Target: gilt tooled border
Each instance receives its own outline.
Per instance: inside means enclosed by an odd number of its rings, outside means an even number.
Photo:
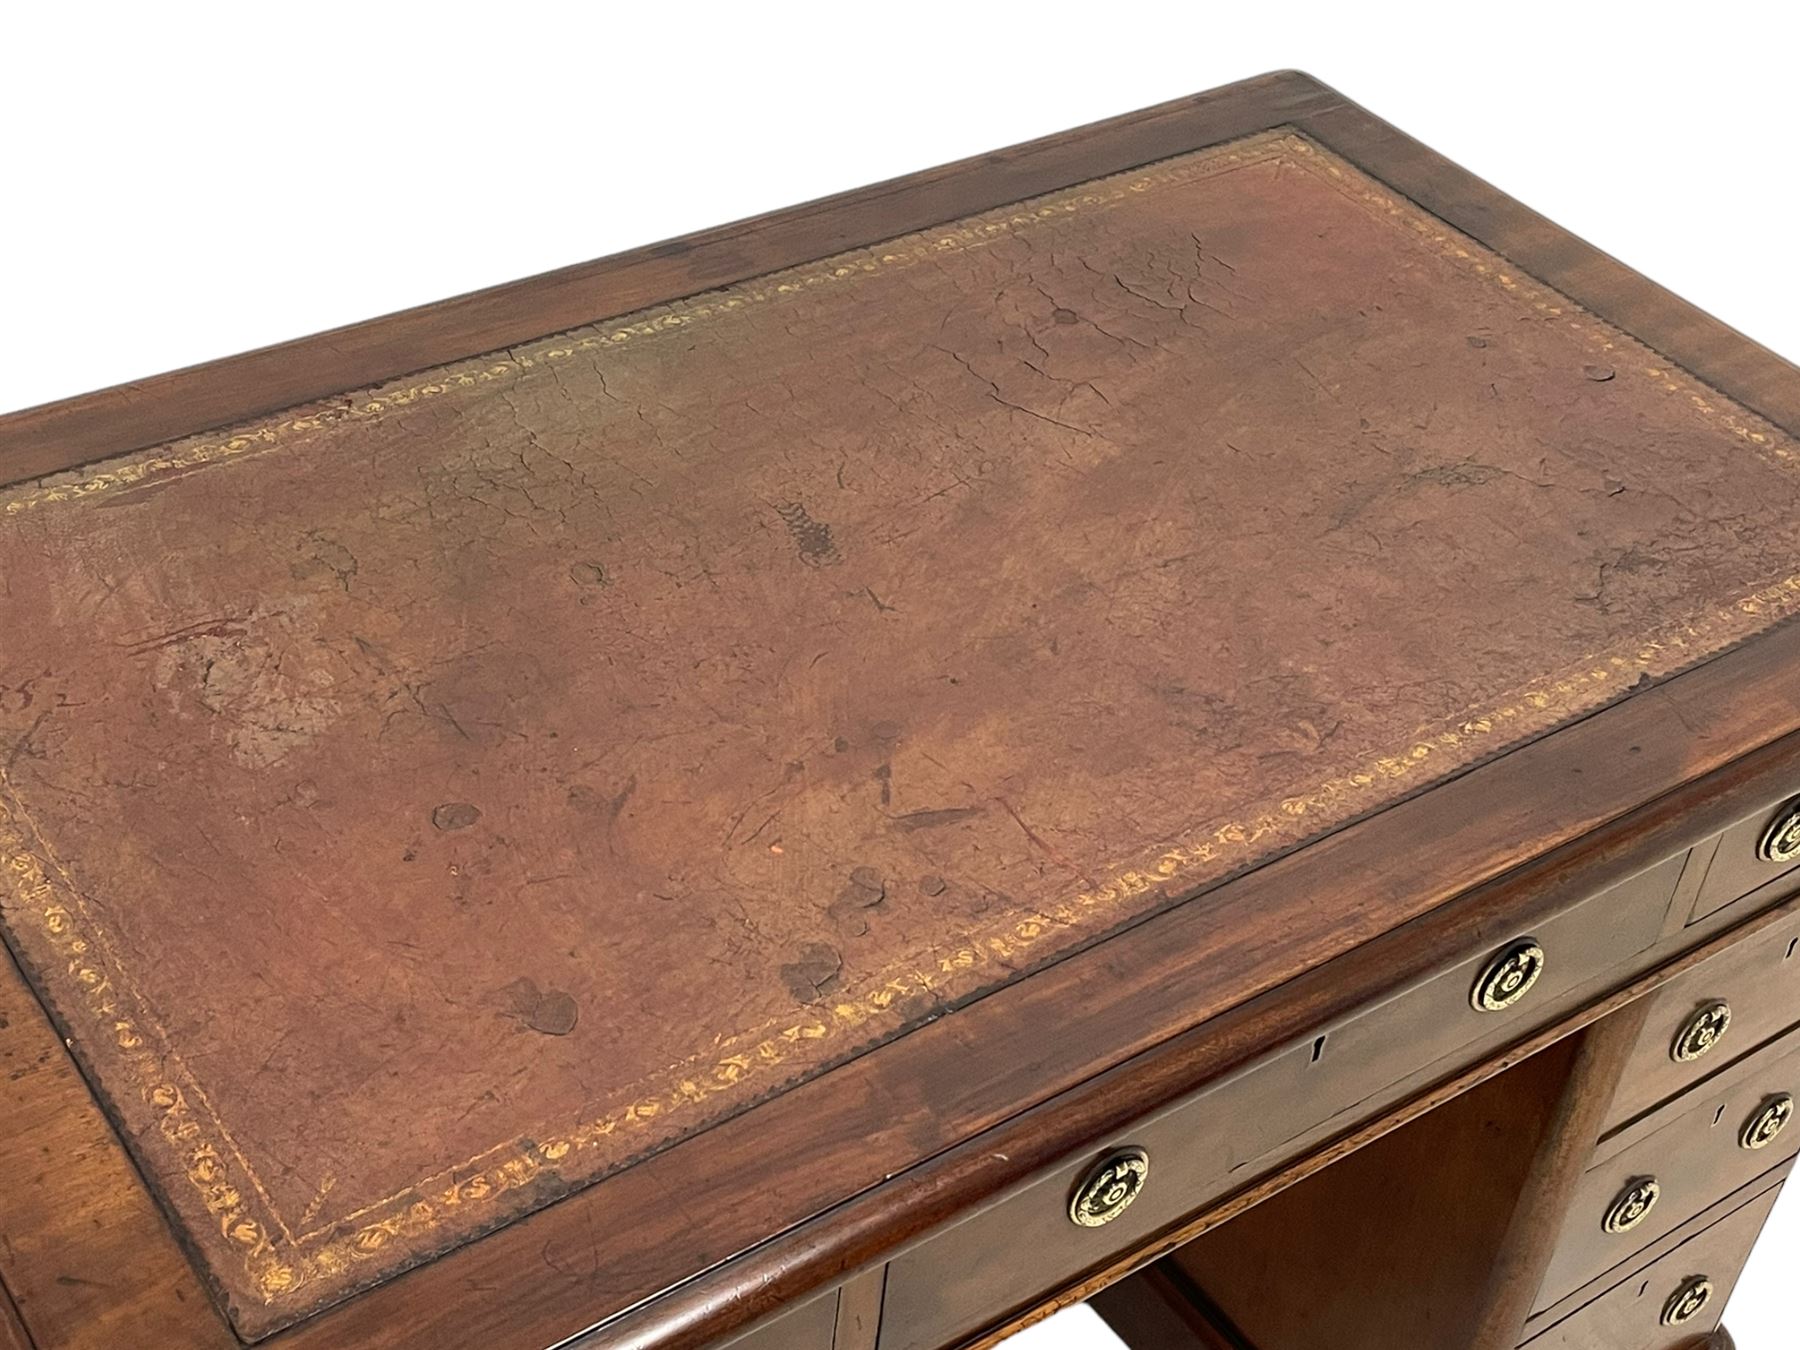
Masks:
[[[394,1239],[430,1235],[461,1216],[471,1229],[492,1221],[502,1196],[546,1178],[562,1183],[565,1160],[625,1132],[655,1127],[784,1064],[801,1045],[840,1038],[874,1022],[898,1002],[966,983],[973,970],[1011,976],[1051,936],[1086,926],[1133,898],[1306,832],[1307,822],[1348,806],[1378,787],[1391,789],[1424,779],[1457,750],[1493,752],[1619,696],[1647,671],[1674,671],[1800,610],[1799,573],[1742,596],[1726,607],[1592,657],[1390,748],[1355,770],[1284,798],[1276,808],[1252,819],[1220,822],[1061,902],[895,963],[811,1016],[788,1015],[720,1039],[688,1059],[623,1090],[618,1105],[572,1128],[508,1142],[311,1230],[294,1233],[281,1218],[199,1087],[165,1039],[80,894],[0,773],[0,868],[11,883],[12,907],[41,934],[67,992],[63,1016],[84,1018],[113,1046],[156,1116],[157,1131],[227,1244],[239,1253],[252,1290],[268,1306],[329,1299],[359,1263],[390,1264]],[[446,366],[423,382],[395,382],[220,437],[191,437],[119,466],[61,476],[0,494],[0,513],[9,516],[264,452],[299,436],[463,390],[514,380],[583,352],[608,349],[947,252],[963,251],[1080,210],[1113,206],[1147,190],[1183,185],[1252,164],[1275,162],[1304,170],[1509,293],[1636,377],[1651,380],[1774,461],[1795,465],[1796,449],[1786,437],[1610,325],[1299,135],[1282,129],[1183,156],[801,268],[736,285],[714,295],[571,331],[504,354]]]

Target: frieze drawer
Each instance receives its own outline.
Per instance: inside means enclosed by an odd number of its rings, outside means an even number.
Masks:
[[[1691,916],[1697,922],[1800,868],[1800,795],[1727,828],[1719,838],[1700,885]]]
[[[1008,1309],[1023,1308],[1105,1261],[1138,1249],[1154,1236],[1304,1152],[1324,1137],[1372,1117],[1412,1091],[1410,1083],[1425,1068],[1476,1060],[1604,985],[1603,974],[1651,946],[1664,924],[1685,857],[1677,856],[1552,917],[1528,933],[1501,934],[1454,966],[1317,1032],[1313,1037],[1204,1091],[1063,1167],[1057,1173],[900,1256],[890,1266],[880,1350],[938,1350],[984,1327]]]

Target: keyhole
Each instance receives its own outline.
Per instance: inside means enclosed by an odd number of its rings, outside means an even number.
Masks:
[[[1313,1044],[1311,1059],[1311,1063],[1316,1064],[1322,1059],[1328,1037],[1328,1033],[1317,1038]]]

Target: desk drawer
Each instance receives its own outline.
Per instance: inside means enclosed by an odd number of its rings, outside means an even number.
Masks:
[[[891,1262],[880,1350],[940,1350],[1071,1283],[1083,1273],[1141,1249],[1150,1239],[1337,1133],[1377,1116],[1416,1090],[1426,1069],[1434,1081],[1518,1038],[1604,985],[1605,973],[1652,945],[1664,925],[1684,859],[1679,856],[1560,913],[1527,934],[1501,934],[1454,966],[1318,1031],[1316,1035],[1150,1118],[1096,1153],[1072,1159],[1051,1177],[969,1219]],[[1140,1197],[1102,1226],[1084,1226],[1071,1220],[1071,1200],[1095,1170],[1130,1149],[1149,1155]],[[1527,939],[1544,954],[1536,980],[1523,989],[1506,987],[1505,973]],[[1477,993],[1485,987],[1495,1004],[1518,999],[1494,1011],[1477,1011]],[[1110,1180],[1123,1189],[1138,1183],[1128,1167]]]
[[[836,1334],[838,1295],[834,1289],[830,1294],[817,1298],[725,1343],[719,1350],[833,1350]]]
[[[1709,1227],[1699,1227],[1664,1256],[1634,1271],[1580,1309],[1524,1342],[1528,1350],[1685,1350],[1717,1328],[1723,1310],[1781,1188],[1776,1185]]]
[[[1602,1134],[1673,1097],[1800,1023],[1800,910],[1753,937],[1723,951],[1674,980],[1652,996],[1643,1037],[1620,1075],[1620,1084]]]
[[[1698,890],[1690,921],[1695,921],[1714,913],[1800,867],[1800,797],[1794,797],[1775,808],[1746,819],[1724,831]]]
[[[1790,1037],[1728,1069],[1711,1082],[1601,1143],[1593,1162],[1577,1184],[1571,1208],[1535,1304],[1538,1311],[1551,1306],[1694,1218],[1712,1204],[1800,1151],[1800,1125],[1793,1122],[1795,1096],[1800,1096],[1800,1037]]]

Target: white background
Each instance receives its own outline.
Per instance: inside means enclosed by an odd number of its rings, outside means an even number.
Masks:
[[[1800,358],[1794,62],[1800,23],[1792,4],[1267,4],[789,5],[330,4],[10,7],[0,42],[0,411],[22,407],[424,302],[939,163],[1284,66],[1301,66],[1491,181],[1790,358]],[[1779,1211],[1730,1312],[1742,1350],[1783,1350],[1794,1343],[1791,1283],[1800,1263],[1800,1200]],[[1081,1309],[1020,1337],[1022,1350],[1116,1345]]]

